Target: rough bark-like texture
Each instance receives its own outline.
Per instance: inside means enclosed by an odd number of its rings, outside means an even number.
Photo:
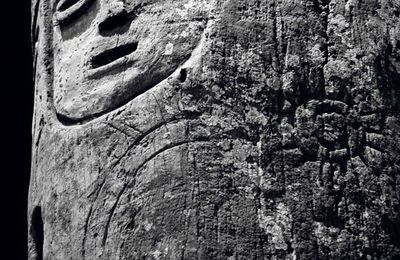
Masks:
[[[33,131],[33,155],[29,202],[29,259],[396,259],[400,258],[400,5],[398,0],[159,0],[32,0],[32,37],[35,50],[35,109]]]

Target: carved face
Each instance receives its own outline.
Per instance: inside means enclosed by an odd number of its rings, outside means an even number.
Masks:
[[[54,103],[59,116],[74,122],[80,122],[91,119],[110,111],[124,104],[159,83],[170,75],[190,57],[191,53],[198,43],[206,24],[209,1],[187,0],[60,0],[55,2],[54,31]]]

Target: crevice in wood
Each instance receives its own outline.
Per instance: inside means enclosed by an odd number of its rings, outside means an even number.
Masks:
[[[41,207],[38,206],[33,209],[31,217],[30,230],[30,234],[33,239],[34,247],[35,252],[36,256],[35,260],[42,260],[43,258],[44,233],[44,225],[42,216]]]

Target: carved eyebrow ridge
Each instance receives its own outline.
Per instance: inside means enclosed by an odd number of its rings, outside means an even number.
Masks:
[[[58,7],[58,11],[64,11],[78,2],[80,1],[78,0],[63,0],[59,2]]]
[[[66,25],[72,21],[85,12],[96,0],[63,0],[57,4],[57,13],[56,13],[58,21],[62,24]]]

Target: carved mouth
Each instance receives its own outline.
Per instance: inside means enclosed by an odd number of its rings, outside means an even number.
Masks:
[[[136,51],[138,44],[137,42],[133,42],[128,44],[122,45],[109,50],[107,50],[99,54],[92,58],[91,63],[91,65],[92,69],[96,69],[107,65],[111,63]]]

